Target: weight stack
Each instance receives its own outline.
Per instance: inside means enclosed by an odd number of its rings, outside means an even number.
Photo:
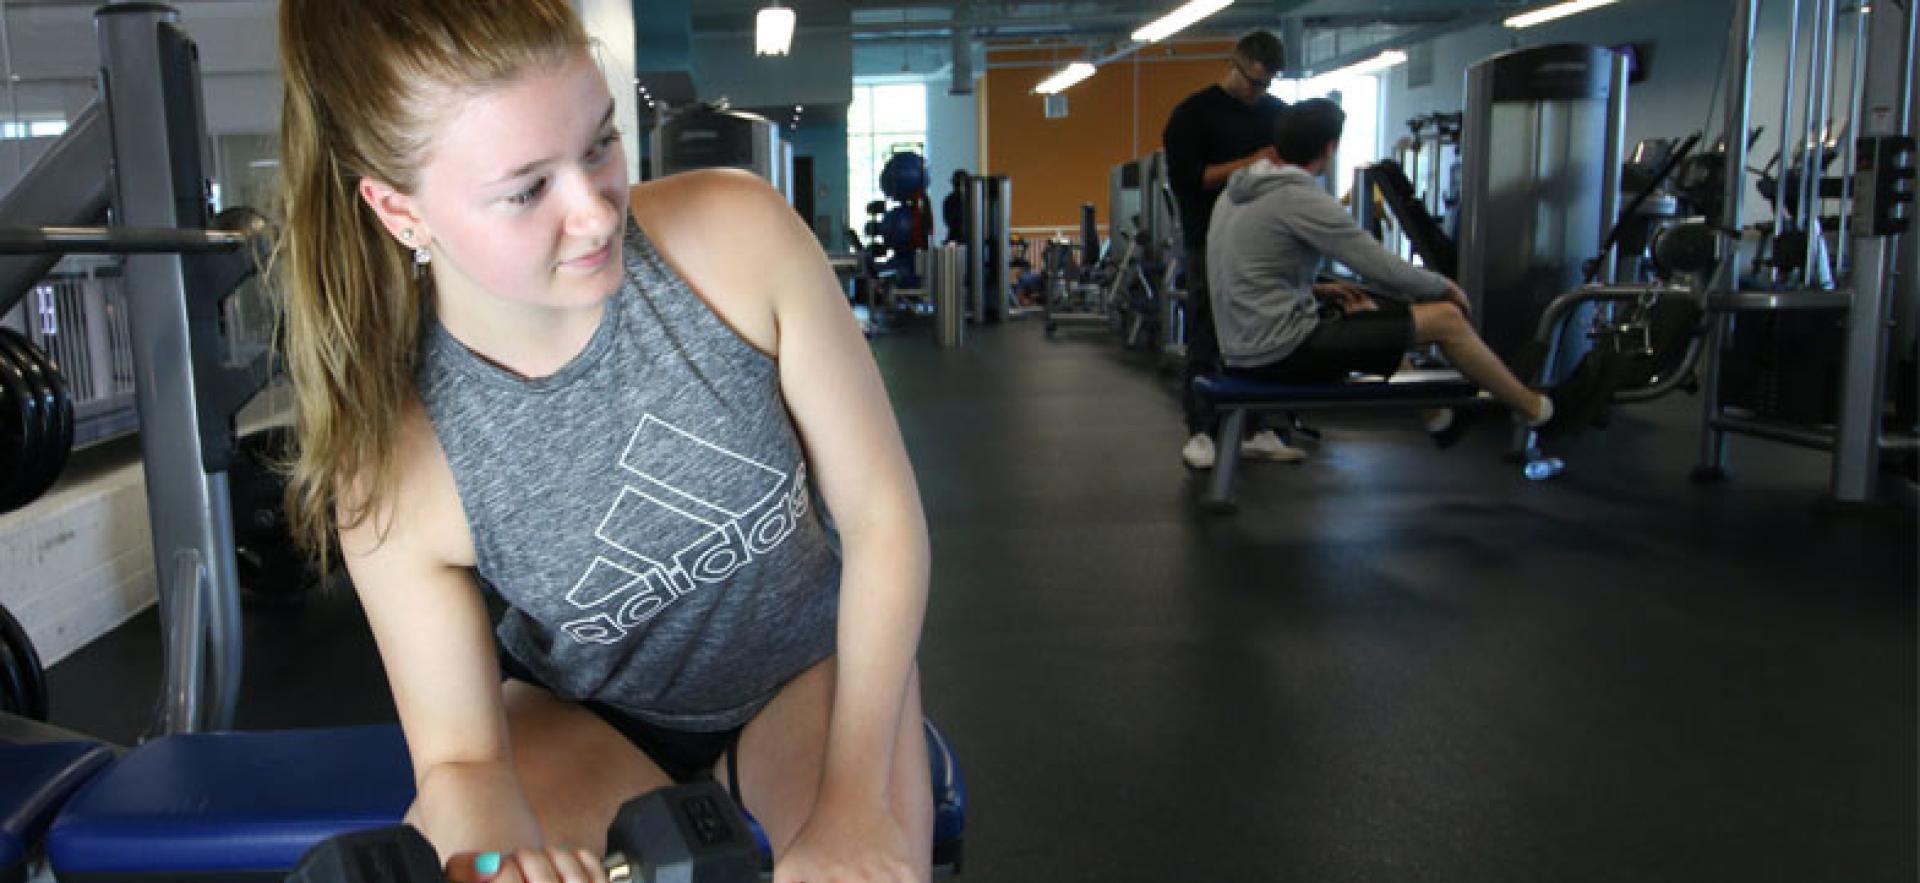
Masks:
[[[1757,417],[1806,425],[1833,425],[1837,420],[1840,379],[1844,366],[1845,326],[1832,312],[1804,312],[1743,313],[1736,317],[1734,334],[1723,358],[1720,396],[1724,406],[1745,409]]]

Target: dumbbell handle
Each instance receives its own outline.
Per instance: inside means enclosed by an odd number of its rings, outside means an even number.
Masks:
[[[608,835],[612,848],[602,863],[611,883],[651,883],[654,872],[672,870],[665,876],[708,883],[750,883],[758,878],[758,858],[744,822],[725,791],[709,782],[675,786],[652,792],[623,805]],[[304,856],[287,883],[368,883],[373,880],[402,881],[437,881],[445,878],[436,850],[417,829],[405,825],[344,833],[318,844]]]

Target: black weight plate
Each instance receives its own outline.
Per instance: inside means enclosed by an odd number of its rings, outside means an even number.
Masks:
[[[16,659],[11,647],[0,639],[0,713],[22,717],[30,717],[31,703],[30,689],[27,684],[25,668]]]
[[[56,476],[64,466],[72,449],[75,433],[75,421],[74,404],[69,384],[51,354],[29,344],[29,351],[41,361],[43,373],[55,395],[54,414],[59,424],[59,439],[61,443],[55,446],[58,453],[55,467],[51,470]]]
[[[39,352],[23,335],[10,328],[0,328],[0,350],[13,356],[13,364],[18,366],[40,407],[40,457],[29,473],[36,478],[24,488],[28,499],[35,499],[51,483],[46,481],[46,470],[54,460],[54,444],[60,440],[60,416],[55,413],[58,400],[46,377]]]
[[[49,472],[59,454],[56,450],[60,435],[60,422],[54,411],[57,403],[53,389],[45,380],[38,355],[22,335],[9,329],[0,328],[0,353],[5,353],[19,370],[35,401],[40,433],[37,455],[26,459],[26,479],[19,488],[22,506],[36,499],[51,484]]]
[[[43,722],[47,721],[49,713],[49,697],[41,662],[25,630],[4,606],[0,604],[0,665],[10,670],[16,685],[19,714]]]
[[[0,513],[22,507],[29,499],[23,491],[38,478],[32,472],[42,455],[40,404],[35,397],[21,367],[15,364],[9,348],[0,348]]]
[[[23,337],[15,337],[16,356],[30,367],[29,374],[38,379],[43,395],[49,426],[48,443],[43,447],[44,458],[38,472],[39,482],[27,490],[30,499],[44,494],[58,479],[72,449],[74,426],[73,404],[64,379],[51,357]]]

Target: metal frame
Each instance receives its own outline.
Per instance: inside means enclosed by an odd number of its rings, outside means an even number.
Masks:
[[[1498,403],[1486,393],[1477,391],[1472,395],[1379,396],[1372,393],[1394,383],[1348,383],[1352,396],[1336,398],[1314,397],[1295,399],[1278,398],[1256,401],[1231,401],[1209,405],[1219,413],[1215,433],[1217,456],[1202,503],[1208,511],[1225,514],[1235,510],[1231,486],[1238,470],[1242,440],[1249,415],[1255,413],[1298,413],[1336,411],[1398,411],[1447,408],[1464,409],[1491,408]],[[1423,382],[1452,386],[1465,379],[1454,373],[1452,381],[1441,378],[1426,378]]]
[[[164,734],[230,727],[237,703],[241,668],[240,609],[226,473],[209,469],[199,415],[204,406],[195,374],[202,360],[191,340],[190,266],[180,254],[138,254],[127,257],[126,269],[144,463],[167,662],[163,700],[154,728]],[[118,222],[130,225],[204,230],[208,222],[203,195],[205,130],[196,57],[190,40],[178,26],[178,12],[159,5],[104,6],[96,15],[102,70],[102,89],[113,138],[113,205]],[[205,682],[209,703],[201,706],[201,647],[207,647]]]
[[[157,3],[104,5],[95,15],[103,94],[0,204],[0,306],[8,309],[66,252],[126,254],[124,277],[141,445],[163,629],[164,686],[151,731],[155,735],[230,728],[238,698],[242,664],[238,583],[226,472],[234,414],[263,385],[270,369],[264,353],[242,366],[231,366],[221,335],[221,301],[261,265],[260,243],[238,233],[210,231],[205,164],[206,135],[196,49],[172,9]],[[25,225],[98,221],[110,204],[119,227],[82,229]]]
[[[1724,479],[1727,434],[1733,433],[1832,452],[1831,493],[1838,502],[1861,503],[1875,499],[1881,492],[1880,460],[1884,450],[1913,448],[1913,437],[1882,435],[1888,342],[1895,313],[1892,278],[1903,236],[1880,235],[1856,220],[1845,228],[1850,242],[1839,253],[1851,255],[1846,287],[1833,289],[1818,218],[1819,153],[1828,139],[1833,40],[1841,4],[1838,0],[1816,0],[1807,64],[1804,135],[1799,158],[1801,195],[1792,222],[1810,235],[1805,267],[1798,277],[1810,284],[1796,292],[1748,292],[1741,290],[1741,219],[1744,195],[1753,47],[1758,0],[1737,0],[1729,33],[1725,217],[1734,221],[1720,231],[1722,260],[1708,287],[1709,326],[1703,375],[1702,430],[1696,479]],[[1735,314],[1787,309],[1819,309],[1846,312],[1845,350],[1837,424],[1830,431],[1724,414],[1720,396],[1722,358]],[[1849,153],[1862,138],[1910,132],[1916,19],[1912,9],[1884,2],[1855,30],[1866,38],[1856,44],[1856,93],[1847,96],[1848,107],[1861,110],[1849,124]],[[1783,127],[1800,104],[1789,81],[1783,101]],[[1788,38],[1790,61],[1798,48],[1798,0]],[[1858,195],[1850,191],[1844,217],[1851,213]],[[1776,223],[1787,222],[1783,207],[1776,206]],[[1848,158],[1849,188],[1855,166]],[[1858,16],[1860,4],[1845,0]]]

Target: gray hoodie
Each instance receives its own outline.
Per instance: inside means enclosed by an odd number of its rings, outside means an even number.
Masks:
[[[1254,367],[1284,360],[1312,333],[1319,321],[1320,302],[1312,295],[1312,285],[1326,257],[1336,259],[1378,288],[1411,299],[1434,299],[1445,295],[1447,278],[1410,265],[1389,252],[1363,230],[1313,176],[1297,166],[1277,166],[1264,160],[1235,172],[1213,210],[1206,260],[1213,318],[1223,360],[1229,367]]]

